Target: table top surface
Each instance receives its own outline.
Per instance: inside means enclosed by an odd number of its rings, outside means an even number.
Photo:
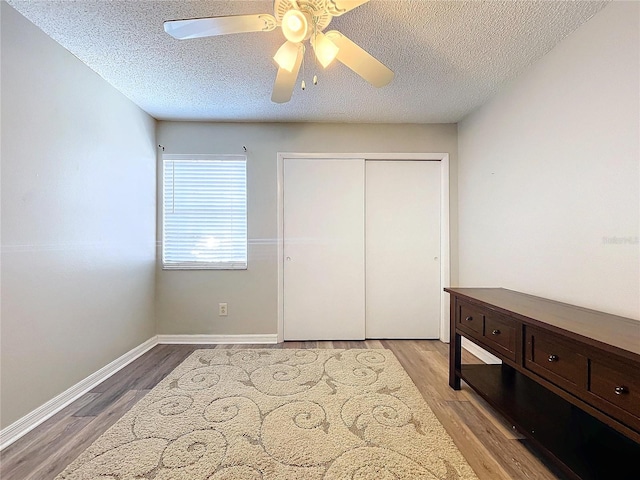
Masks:
[[[564,333],[574,334],[589,343],[593,340],[602,347],[612,346],[630,353],[635,360],[640,361],[640,320],[618,316],[523,293],[501,288],[452,288],[444,288],[449,293],[487,304],[487,306],[507,314],[513,314],[520,318],[533,324],[542,324],[550,326],[552,330],[560,330]]]

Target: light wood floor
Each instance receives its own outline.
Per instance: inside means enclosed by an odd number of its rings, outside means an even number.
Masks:
[[[196,349],[207,348],[387,348],[393,351],[447,431],[481,480],[532,479],[540,480],[564,478],[559,472],[532,453],[526,440],[519,436],[481,399],[466,384],[461,391],[454,391],[448,387],[448,346],[438,341],[403,341],[329,342],[287,342],[277,345],[210,346],[204,345],[161,345],[157,346],[10,446],[0,453],[0,479],[8,480],[52,479],[162,379]],[[463,351],[463,363],[479,363],[478,359]]]

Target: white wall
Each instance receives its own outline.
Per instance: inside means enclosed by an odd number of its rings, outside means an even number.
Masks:
[[[157,310],[158,332],[162,334],[275,334],[277,330],[277,152],[298,152],[302,153],[325,152],[372,152],[444,152],[450,154],[452,193],[454,199],[457,149],[457,125],[413,125],[301,124],[224,124],[185,122],[158,122],[157,137],[168,153],[219,153],[224,154],[243,153],[242,145],[248,148],[248,271],[158,271],[157,284]],[[218,317],[216,305],[220,302],[228,302],[229,317]],[[451,207],[451,224],[456,225],[455,202]],[[452,252],[455,248],[455,229],[452,233]],[[455,258],[452,262],[452,278],[455,278]]]
[[[1,184],[1,302],[1,357],[2,397],[1,424],[3,428],[155,334],[153,315],[155,254],[155,121],[5,3],[1,2],[2,67]]]
[[[639,32],[640,4],[636,2],[614,2],[573,33],[489,103],[465,119],[459,126],[459,285],[464,286],[500,286],[629,317],[640,319],[640,247],[638,243],[640,215],[640,115]]]

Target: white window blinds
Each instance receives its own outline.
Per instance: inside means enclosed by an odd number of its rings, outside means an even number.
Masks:
[[[163,226],[162,253],[163,269],[247,269],[247,236],[246,157],[239,155],[218,156],[208,155],[163,155]]]

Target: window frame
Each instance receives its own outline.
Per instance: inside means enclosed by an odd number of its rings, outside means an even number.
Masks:
[[[161,205],[160,262],[163,270],[248,270],[248,190],[247,186],[248,176],[248,160],[246,155],[233,154],[162,154],[161,183]],[[244,262],[207,262],[189,261],[171,262],[167,263],[165,260],[165,233],[166,229],[165,200],[165,169],[169,162],[175,161],[243,161],[245,165],[244,173],[245,193],[245,223]]]

